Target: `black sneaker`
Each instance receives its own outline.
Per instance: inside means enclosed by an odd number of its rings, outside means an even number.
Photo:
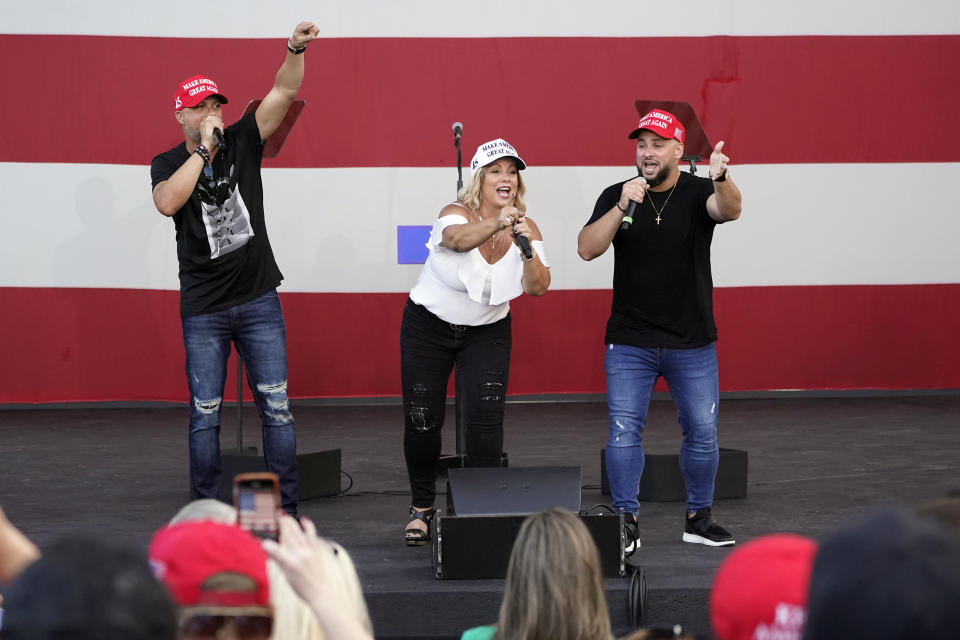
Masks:
[[[710,506],[696,510],[695,516],[685,518],[685,528],[682,538],[684,542],[702,544],[710,546],[729,546],[735,544],[735,538],[712,518]]]
[[[639,549],[641,545],[639,538],[639,529],[637,516],[630,513],[624,513],[624,538],[623,542],[624,548],[624,556],[629,557]]]

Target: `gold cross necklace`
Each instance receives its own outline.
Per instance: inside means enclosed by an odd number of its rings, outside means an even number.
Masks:
[[[657,215],[656,220],[658,227],[661,221],[661,215],[665,208],[676,187],[679,182],[679,174],[676,181],[663,204],[658,211],[652,200],[652,196],[648,198],[648,200]]]

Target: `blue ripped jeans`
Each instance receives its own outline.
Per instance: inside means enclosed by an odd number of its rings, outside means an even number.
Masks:
[[[638,509],[637,495],[644,462],[642,435],[651,394],[659,377],[665,377],[675,404],[683,436],[679,459],[680,469],[684,477],[686,493],[686,507],[689,512],[712,505],[719,454],[717,432],[719,402],[718,371],[715,343],[691,349],[643,348],[613,344],[606,345],[605,365],[609,416],[609,438],[604,456],[614,509],[636,514]]]
[[[220,448],[220,417],[226,374],[226,367],[232,340],[241,356],[261,419],[264,455],[267,469],[279,475],[283,509],[291,514],[297,512],[297,468],[294,423],[288,404],[285,328],[280,301],[275,289],[251,301],[219,312],[181,318],[186,355],[186,371],[190,395],[189,445],[191,494],[193,498],[218,498],[221,479]]]
[[[412,506],[429,509],[434,502],[448,379],[455,363],[463,386],[461,396],[465,418],[465,452],[467,466],[499,466],[503,446],[503,422],[512,338],[510,315],[492,324],[476,326],[459,326],[450,324],[408,299],[403,314],[401,330],[401,373],[404,409],[404,451],[412,495]]]

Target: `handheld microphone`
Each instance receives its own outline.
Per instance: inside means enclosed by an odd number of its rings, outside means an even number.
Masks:
[[[455,139],[454,144],[457,151],[457,170],[458,174],[457,185],[457,196],[459,199],[459,194],[463,187],[462,172],[461,141],[463,126],[461,122],[454,122],[452,128]]]
[[[631,227],[633,220],[633,216],[637,205],[637,201],[631,200],[620,226],[620,231],[626,231]],[[645,186],[648,182],[641,176],[639,178]]]
[[[219,149],[224,150],[226,149],[226,144],[225,139],[222,132],[219,128],[214,128],[213,133],[213,138]]]
[[[529,261],[533,259],[533,252],[529,242],[527,238],[521,234],[517,236],[517,241],[524,256],[525,260]]]

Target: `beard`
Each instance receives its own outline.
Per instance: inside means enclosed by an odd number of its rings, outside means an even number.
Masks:
[[[655,176],[647,181],[648,188],[655,188],[666,180],[671,174],[672,167],[666,166],[662,166],[661,168]],[[642,171],[640,171],[640,175],[642,175]],[[641,169],[638,166],[638,171]]]

